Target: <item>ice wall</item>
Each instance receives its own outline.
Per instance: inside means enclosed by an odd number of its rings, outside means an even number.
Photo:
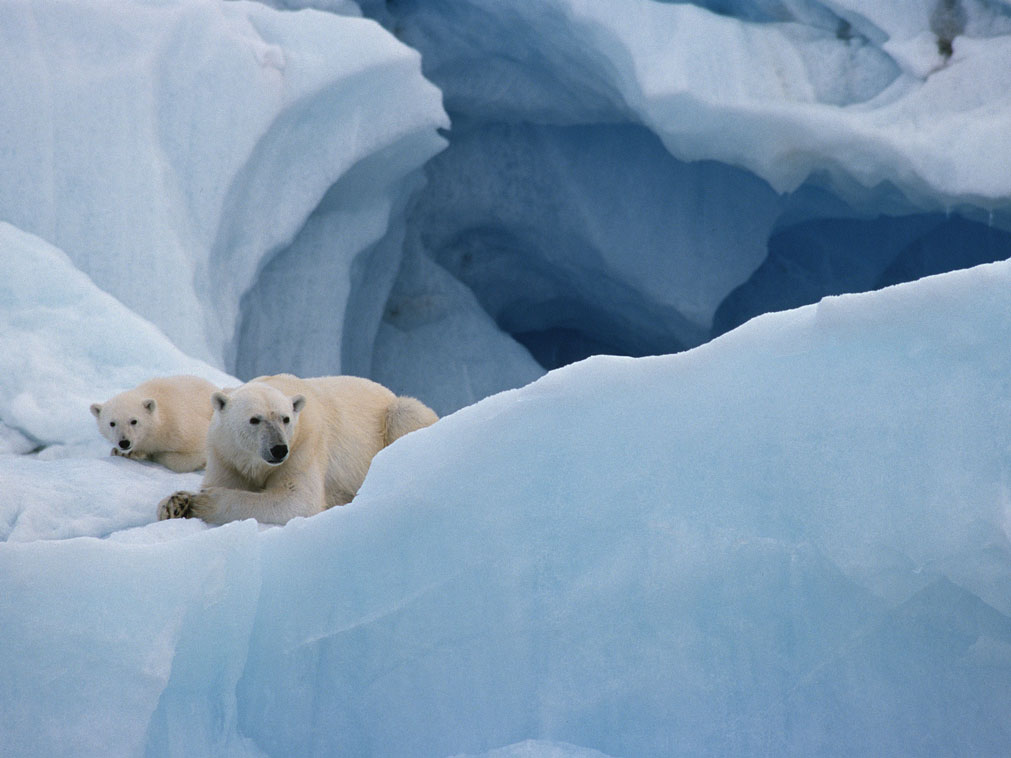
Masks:
[[[420,76],[419,57],[371,21],[312,11],[282,14],[257,3],[192,0],[129,3],[7,0],[0,5],[0,62],[6,72],[0,104],[0,149],[8,175],[19,179],[0,183],[0,218],[65,250],[76,266],[132,310],[160,327],[186,353],[231,371],[244,321],[260,322],[291,301],[239,305],[277,252],[289,246],[332,185],[357,173],[368,173],[357,207],[332,224],[332,234],[353,239],[332,254],[351,259],[332,272],[335,288],[346,287],[347,268],[378,233],[404,179],[444,145],[435,130],[447,125],[438,91]],[[343,304],[304,293],[304,310],[334,320],[338,334]],[[290,335],[306,316],[287,314]]]
[[[10,0],[2,5],[7,95],[0,104],[1,148],[21,181],[0,187],[0,217],[64,250],[78,268],[191,355],[241,378],[272,372],[364,374],[425,399],[444,413],[590,354],[656,355],[695,346],[760,313],[1010,255],[1008,97],[1003,74],[1009,65],[1011,16],[1005,3],[721,2],[690,4],[646,0],[515,2],[481,0],[381,3],[349,0],[137,3],[111,17],[106,3],[32,3]]]

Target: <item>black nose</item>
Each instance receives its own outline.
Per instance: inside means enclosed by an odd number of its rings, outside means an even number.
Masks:
[[[124,439],[119,441],[118,445],[121,449],[125,450],[129,448],[131,444],[129,440]]]
[[[284,459],[287,455],[288,451],[288,446],[281,444],[273,446],[270,450],[270,453],[274,460],[280,460]]]

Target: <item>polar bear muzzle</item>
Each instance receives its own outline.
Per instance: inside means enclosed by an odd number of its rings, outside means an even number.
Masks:
[[[260,442],[260,455],[265,462],[273,466],[279,465],[285,461],[289,452],[288,441],[283,430],[276,423],[270,422],[261,423]]]

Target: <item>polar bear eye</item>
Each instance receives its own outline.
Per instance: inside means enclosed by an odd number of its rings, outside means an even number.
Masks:
[[[289,424],[290,422],[290,417],[288,416],[284,416],[283,419],[282,418],[284,424]]]
[[[248,420],[250,424],[255,425],[260,423],[260,419],[257,417],[252,417]]]
[[[108,424],[111,425],[109,426],[114,428],[116,426],[116,422],[114,421],[112,421]]]
[[[133,419],[130,421],[130,425],[133,426],[137,425],[137,423],[138,423],[136,419]]]

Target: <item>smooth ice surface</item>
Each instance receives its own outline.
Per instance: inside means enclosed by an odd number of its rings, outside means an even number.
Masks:
[[[454,758],[608,758],[604,754],[592,749],[587,749],[565,743],[548,742],[537,740],[527,740],[522,742],[489,751],[480,755],[455,756]]]

